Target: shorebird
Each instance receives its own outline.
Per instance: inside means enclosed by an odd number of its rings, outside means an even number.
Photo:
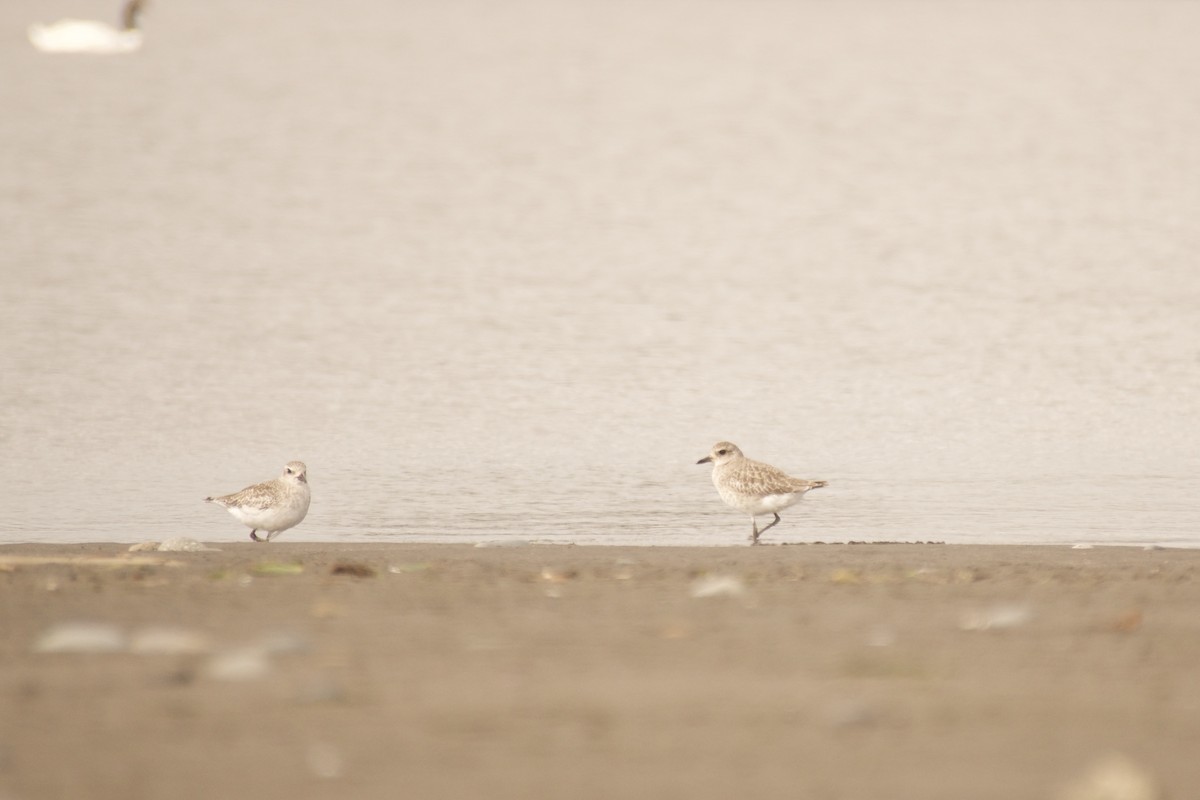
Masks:
[[[714,445],[709,455],[699,460],[696,464],[713,463],[712,480],[722,500],[728,505],[751,516],[752,525],[751,544],[758,545],[760,535],[781,521],[778,512],[800,501],[809,490],[826,486],[827,481],[792,478],[776,467],[747,458],[735,444],[722,441]],[[755,517],[773,513],[775,519],[760,530]]]
[[[225,508],[236,518],[251,529],[250,538],[255,541],[270,541],[275,535],[300,523],[305,517],[310,504],[311,494],[307,480],[305,463],[293,461],[287,464],[279,478],[250,486],[238,492],[229,495],[205,498],[205,502],[215,503]],[[268,534],[264,540],[257,533],[260,529]]]
[[[28,28],[28,37],[33,46],[42,52],[57,53],[121,54],[135,51],[141,47],[144,35],[138,25],[138,18],[145,0],[129,0],[123,7],[119,29],[102,22],[69,18],[46,25],[34,24]]]

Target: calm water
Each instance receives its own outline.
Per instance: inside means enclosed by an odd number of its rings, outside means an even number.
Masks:
[[[307,461],[315,498],[308,519],[284,540],[545,540],[582,543],[743,544],[749,523],[719,502],[699,459],[720,438],[800,476],[830,480],[767,535],[771,541],[1128,542],[1200,546],[1200,122],[1200,4],[1168,2],[1084,3],[406,2],[154,3],[144,51],[121,58],[41,56],[22,39],[27,23],[66,15],[114,18],[115,2],[6,0],[0,7],[0,533],[2,541],[133,541],[177,535],[243,542],[247,530],[200,498],[275,476],[290,458]]]

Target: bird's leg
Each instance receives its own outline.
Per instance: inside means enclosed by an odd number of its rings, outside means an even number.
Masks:
[[[757,545],[760,532],[757,527],[756,519],[752,516],[752,534],[750,540],[751,545]]]
[[[253,529],[250,533],[250,537],[254,542],[265,541],[259,538],[256,533],[257,529]]]
[[[767,531],[769,529],[779,523],[781,519],[778,513],[774,513],[774,520],[763,528],[762,530],[757,532],[756,538]]]

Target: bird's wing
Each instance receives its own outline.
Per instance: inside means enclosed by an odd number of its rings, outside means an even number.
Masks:
[[[794,480],[781,470],[768,464],[752,461],[747,459],[741,468],[727,478],[727,482],[740,493],[765,495],[789,493],[797,490],[793,486]]]
[[[276,499],[278,491],[271,481],[254,485],[232,494],[217,499],[227,506],[231,505],[249,508],[265,509],[271,506]]]

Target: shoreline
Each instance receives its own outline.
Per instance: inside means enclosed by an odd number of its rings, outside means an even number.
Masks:
[[[673,797],[986,798],[1043,797],[1072,800],[1088,781],[1140,780],[1152,797],[1184,797],[1199,781],[1200,689],[1193,677],[1200,655],[1200,549],[1108,546],[872,544],[793,546],[663,546],[221,542],[210,552],[128,552],[129,544],[0,544],[0,688],[11,712],[0,716],[0,795],[7,800],[60,796],[205,798],[214,796],[301,797]],[[96,651],[71,651],[90,635]]]
[[[472,537],[462,541],[392,537],[386,538],[280,539],[259,543],[265,546],[281,545],[308,548],[353,547],[453,547],[486,549],[532,547],[570,547],[612,549],[620,548],[686,550],[738,549],[752,547],[745,539],[700,543],[677,543],[658,540],[641,543],[623,540],[619,542],[587,541],[501,537],[488,539]],[[870,546],[902,547],[1009,548],[1030,549],[1049,548],[1082,550],[1120,548],[1141,550],[1200,551],[1200,542],[1156,540],[1103,542],[1097,541],[1080,541],[966,542],[931,539],[849,539],[845,540],[761,541],[757,548],[855,547]],[[243,538],[198,539],[191,537],[168,537],[164,539],[93,540],[52,541],[38,540],[7,540],[0,543],[0,549],[19,547],[52,548],[83,547],[130,548],[168,541],[173,539],[197,543],[213,549],[256,544]]]

